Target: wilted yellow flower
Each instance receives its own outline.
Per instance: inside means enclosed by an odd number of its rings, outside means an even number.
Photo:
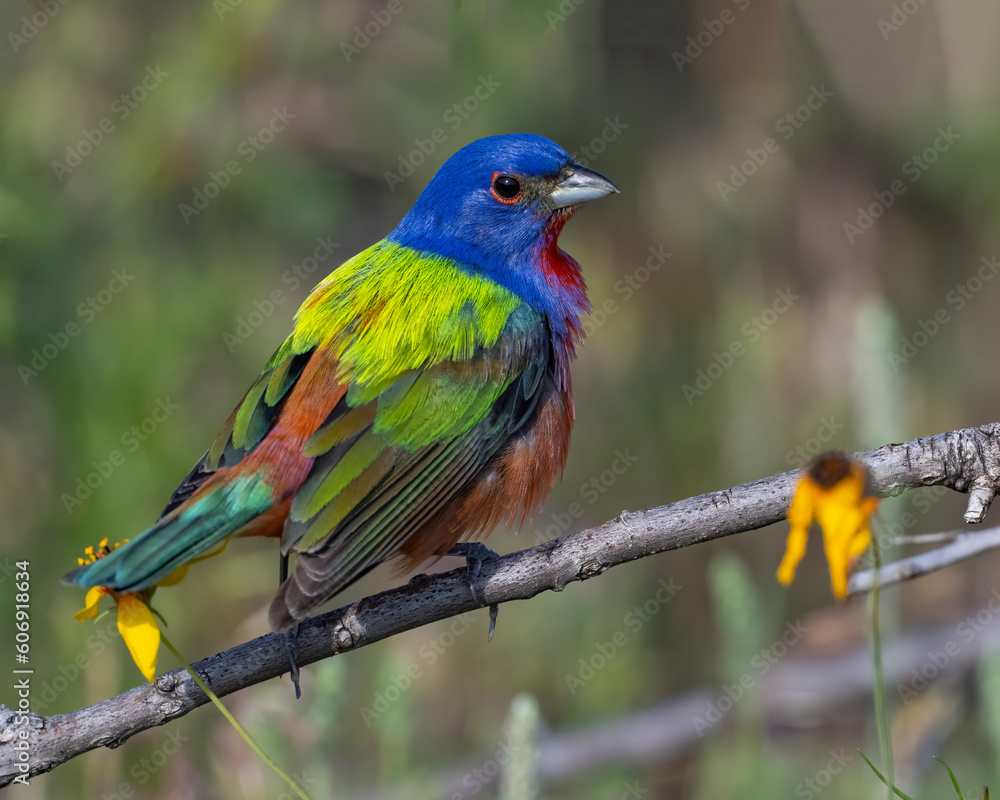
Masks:
[[[101,599],[107,595],[117,603],[117,625],[135,663],[147,681],[152,682],[155,677],[159,645],[161,636],[157,622],[149,606],[152,595],[157,586],[170,586],[179,583],[185,576],[190,565],[194,563],[216,555],[224,550],[228,540],[224,540],[222,546],[210,553],[192,560],[182,565],[148,589],[133,593],[120,593],[103,586],[91,587],[87,592],[84,608],[73,615],[81,621],[96,617]],[[85,549],[86,558],[77,558],[81,566],[104,557],[129,540],[108,547],[108,539],[104,536],[96,551],[92,546]]]
[[[794,579],[796,568],[805,553],[809,528],[815,517],[822,530],[833,592],[840,599],[846,598],[848,572],[854,562],[867,548],[871,539],[869,520],[880,500],[871,493],[869,473],[865,467],[839,453],[827,453],[817,457],[799,482],[787,514],[790,525],[785,554],[777,573],[778,581],[787,585]]]

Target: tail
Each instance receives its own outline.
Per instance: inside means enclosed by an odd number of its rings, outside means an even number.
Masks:
[[[63,583],[82,587],[103,586],[118,592],[137,592],[152,586],[185,563],[210,549],[272,506],[270,488],[259,479],[246,477],[227,482],[208,486],[141,534],[102,558],[73,570],[62,578]]]

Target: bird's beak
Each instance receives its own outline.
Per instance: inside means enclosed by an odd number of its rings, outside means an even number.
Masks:
[[[579,204],[614,193],[618,193],[619,189],[610,181],[595,171],[575,163],[571,162],[568,169],[568,174],[560,180],[549,194],[549,198],[554,209],[558,209]]]

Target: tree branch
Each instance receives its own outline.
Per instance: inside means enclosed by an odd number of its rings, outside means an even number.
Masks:
[[[572,778],[578,781],[609,765],[663,765],[681,757],[705,739],[715,735],[735,721],[733,698],[725,693],[725,686],[705,686],[643,709],[575,729],[554,731],[543,724],[537,752],[538,777],[544,787]],[[826,722],[843,726],[846,720],[869,712],[872,689],[871,655],[867,645],[821,658],[788,655],[765,673],[755,675],[755,682],[744,697],[753,693],[766,729],[787,736],[808,736]],[[995,648],[1000,637],[993,627],[956,649],[956,621],[930,629],[906,633],[884,644],[884,680],[904,704],[933,683],[912,671],[913,664],[924,666],[930,654],[950,650],[948,663],[937,680],[946,685],[958,684],[977,668],[983,651]],[[429,796],[454,797],[469,791],[468,778],[491,756],[483,753],[433,777],[420,776],[420,788]],[[404,784],[365,792],[351,800],[403,800],[415,794],[412,785]],[[912,737],[916,728],[924,728],[923,742],[942,726],[909,726],[908,735]],[[733,702],[729,712],[719,711],[718,702],[724,698]],[[905,752],[895,754],[905,764]],[[714,707],[719,716],[713,718],[709,710]]]
[[[800,472],[793,471],[637,513],[624,512],[608,523],[482,564],[480,579],[485,605],[529,599],[546,590],[561,591],[569,582],[586,580],[622,563],[769,525],[783,519]],[[17,738],[24,726],[14,726],[15,712],[0,705],[0,786],[7,785],[19,775],[17,742],[28,741],[29,775],[42,774],[72,758],[97,747],[116,747],[138,732],[169,722],[208,701],[184,670],[176,670],[116,697],[74,712],[48,717],[30,715],[27,740]],[[303,622],[298,638],[299,664],[306,665],[478,607],[470,595],[464,568],[434,575],[419,575],[407,584]],[[971,494],[965,521],[980,521],[1000,486],[1000,422],[956,431],[855,454],[871,470],[875,492],[893,494],[912,487],[940,485]],[[198,662],[194,668],[220,697],[280,675],[288,666],[281,636],[269,634]]]
[[[972,533],[961,531],[940,534],[954,539],[950,543],[930,551],[897,561],[880,569],[880,586],[892,585],[942,569],[986,551],[1000,547],[1000,527],[993,527]],[[849,582],[848,595],[864,593],[872,587],[875,571],[869,570],[852,575]]]

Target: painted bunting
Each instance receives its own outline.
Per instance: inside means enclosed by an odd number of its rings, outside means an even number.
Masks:
[[[314,289],[296,314],[294,328],[226,422],[210,449],[177,488],[158,522],[108,555],[69,573],[63,581],[83,587],[102,586],[125,593],[143,590],[230,536],[280,536],[283,555],[295,554],[293,571],[283,580],[270,606],[269,621],[276,631],[286,631],[379,563],[398,555],[408,568],[449,551],[460,539],[487,533],[501,522],[517,526],[543,502],[563,469],[574,415],[569,368],[589,305],[579,264],[557,246],[558,234],[581,203],[619,191],[609,180],[575,162],[559,145],[537,135],[505,135],[483,138],[461,149],[443,165],[392,234],[344,263]]]

